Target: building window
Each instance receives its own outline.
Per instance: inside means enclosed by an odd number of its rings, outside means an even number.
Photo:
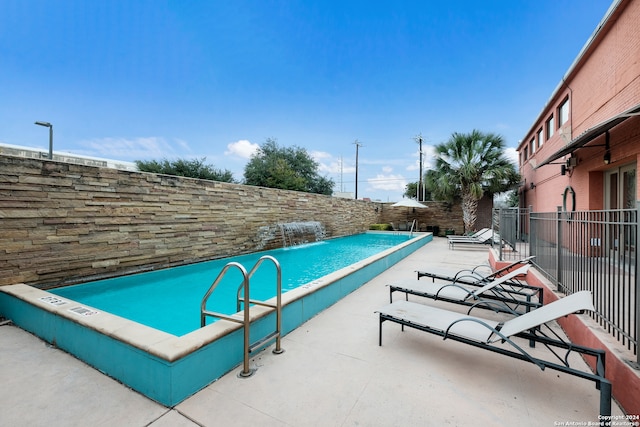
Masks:
[[[542,147],[544,141],[543,134],[543,130],[544,129],[540,128],[537,133],[537,135],[538,147]]]
[[[558,128],[562,127],[568,120],[569,118],[569,98],[567,97],[560,105],[558,109]]]
[[[553,136],[554,132],[554,117],[552,114],[547,121],[546,124],[546,139],[548,140]]]
[[[535,152],[535,141],[533,138],[530,142],[529,147],[530,152],[532,156]]]
[[[524,149],[524,160],[526,161],[528,158],[528,147],[525,146]]]

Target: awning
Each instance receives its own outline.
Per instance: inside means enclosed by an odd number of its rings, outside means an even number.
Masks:
[[[536,166],[536,169],[540,167],[548,164],[564,156],[572,153],[578,149],[583,147],[596,138],[624,121],[629,118],[640,114],[640,103],[634,107],[599,124],[588,129],[570,142],[564,147]]]

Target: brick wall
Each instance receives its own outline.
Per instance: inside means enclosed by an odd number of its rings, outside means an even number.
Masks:
[[[560,163],[565,159],[559,159],[552,164],[537,168],[540,163],[587,130],[637,105],[640,101],[640,34],[637,29],[640,18],[640,0],[622,0],[588,47],[567,74],[539,115],[518,148],[521,158],[520,170],[524,184],[521,188],[521,206],[532,206],[536,212],[552,212],[562,204],[565,187],[571,186],[576,194],[576,210],[603,209],[604,189],[604,172],[638,161],[640,157],[640,117],[630,118],[610,131],[610,164],[606,165],[602,161],[605,153],[605,136],[601,135],[582,149],[575,150],[574,155],[578,161],[577,167],[562,176]],[[554,115],[554,134],[532,153],[528,149],[528,159],[524,159],[524,150],[540,128],[547,128],[547,119]],[[558,108],[566,98],[570,98],[570,111],[568,121],[558,130]],[[638,182],[636,199],[640,199],[640,174],[636,174]]]
[[[42,287],[48,287],[100,277],[108,277],[146,269],[183,264],[283,246],[278,223],[305,221],[319,221],[324,225],[328,237],[348,235],[365,231],[371,224],[379,222],[380,204],[304,193],[152,174],[77,165],[46,160],[30,159],[0,155],[0,285],[23,282]]]

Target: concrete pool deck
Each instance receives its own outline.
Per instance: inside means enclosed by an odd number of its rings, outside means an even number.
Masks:
[[[237,368],[174,407],[167,408],[131,390],[78,360],[11,324],[0,325],[0,426],[77,425],[108,426],[325,426],[495,425],[552,426],[562,423],[598,421],[599,392],[592,382],[550,370],[542,371],[534,365],[409,329],[401,332],[399,326],[388,322],[383,325],[383,346],[378,347],[378,317],[375,311],[389,301],[388,283],[415,278],[415,270],[450,272],[485,262],[489,257],[485,247],[447,249],[447,239],[435,239],[284,337],[281,343],[286,352],[276,356],[268,349],[255,355],[250,364],[258,370],[251,378],[237,378]],[[612,401],[612,415],[622,415],[620,408]]]

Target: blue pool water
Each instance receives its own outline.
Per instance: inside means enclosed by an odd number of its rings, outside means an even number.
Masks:
[[[286,292],[409,240],[408,235],[379,233],[367,233],[289,248],[280,249],[149,272],[55,289],[49,292],[178,336],[182,336],[200,327],[200,305],[202,298],[223,267],[231,260],[240,263],[249,271],[262,255],[271,255],[277,259],[282,268],[282,291]],[[242,276],[238,270],[230,269],[209,299],[208,310],[229,314],[236,313],[236,294],[238,286],[242,283]],[[276,270],[271,262],[264,262],[251,279],[251,299],[266,300],[274,296],[276,291]],[[208,323],[216,320],[211,317]]]
[[[169,407],[174,406],[237,366],[244,358],[244,329],[239,325],[221,321],[199,329],[199,314],[200,298],[229,259],[137,275],[56,290],[59,296],[24,284],[0,286],[0,315],[11,319],[15,324],[66,351],[146,396]],[[306,289],[295,291],[295,296],[283,303],[281,333],[285,335],[432,240],[432,234],[419,235],[408,241],[406,236],[376,233],[369,233],[346,239],[337,239],[308,247],[265,252],[233,259],[250,269],[260,255],[270,254],[281,261],[285,289],[290,289],[303,284]],[[255,340],[274,331],[276,315],[272,313],[252,317],[250,329]],[[258,280],[269,284],[265,289],[275,289],[273,265],[267,261],[252,281],[252,298],[257,299]],[[220,286],[231,288],[233,292],[216,291],[215,304],[231,299],[231,312],[241,275],[233,269],[237,276],[229,275],[229,284]],[[87,301],[86,305],[97,308],[108,301],[114,309],[100,309],[97,313],[78,305],[78,300]],[[395,244],[394,248],[369,257],[369,249],[380,252],[390,244]],[[93,299],[93,293],[108,295],[103,301]],[[68,300],[60,297],[65,292],[75,292]],[[190,325],[182,329],[174,329],[180,322]],[[362,259],[367,261],[342,267]],[[114,313],[132,320],[116,318]],[[269,299],[272,291],[260,298]],[[168,333],[157,328],[174,331]],[[191,334],[184,332],[196,328]]]

